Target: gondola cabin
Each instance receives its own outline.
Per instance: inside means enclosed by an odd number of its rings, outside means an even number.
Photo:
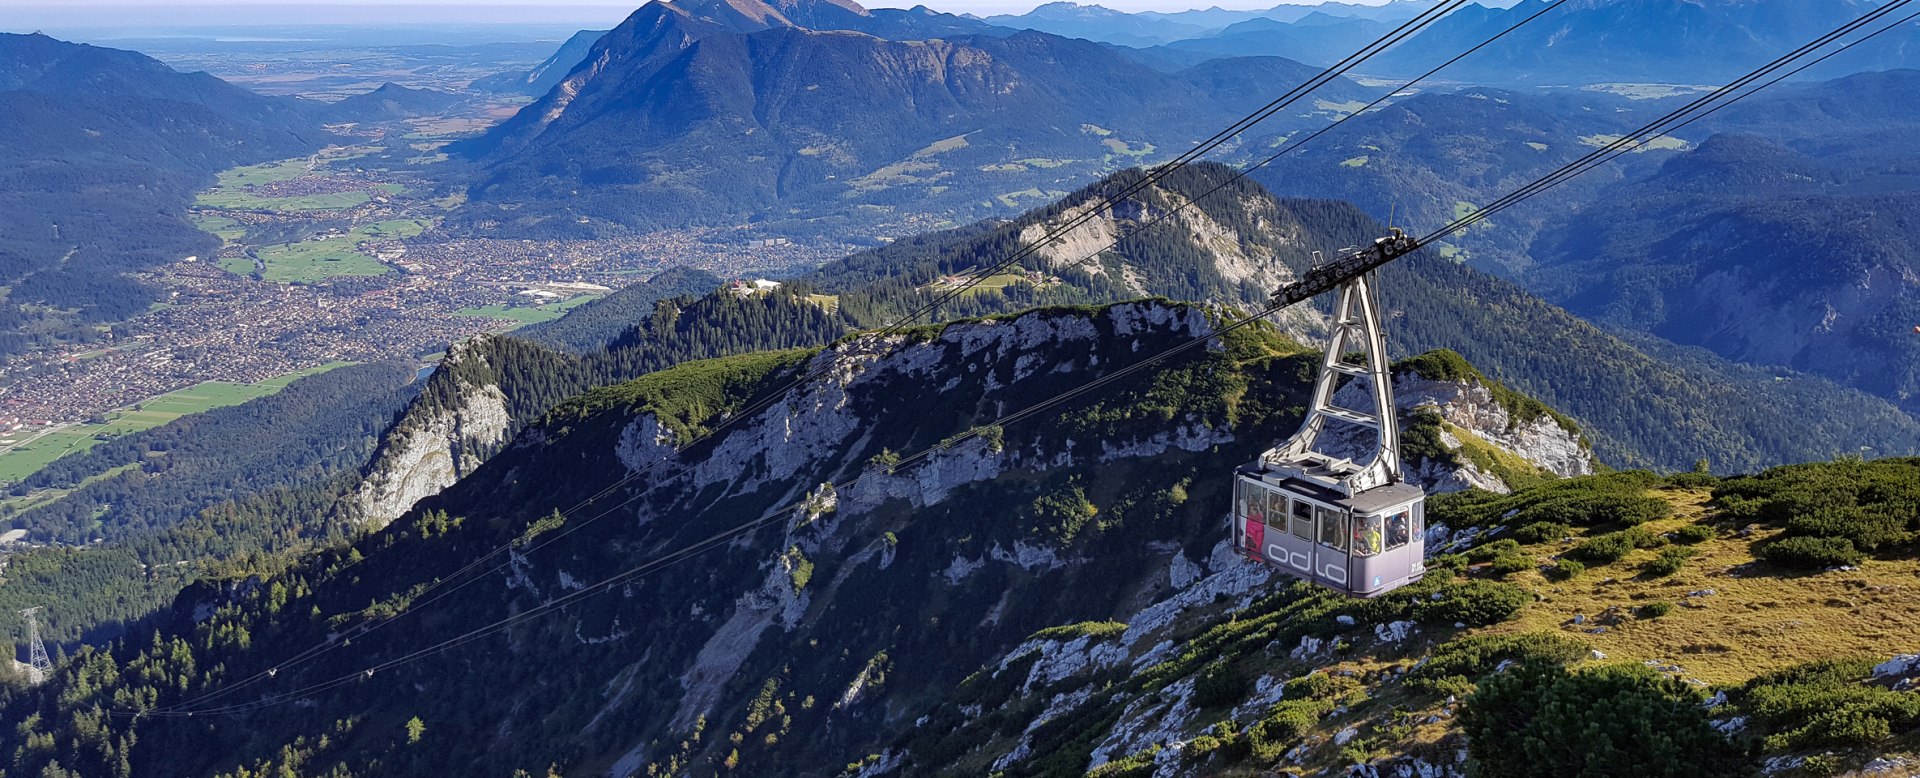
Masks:
[[[1424,573],[1424,491],[1402,480],[1391,376],[1370,272],[1341,281],[1329,339],[1311,401],[1298,433],[1235,472],[1231,513],[1232,543],[1245,555],[1297,577],[1353,596],[1374,597],[1420,580]],[[1345,449],[1362,448],[1370,430],[1375,444],[1370,457],[1358,461],[1317,451],[1316,445],[1329,423],[1355,428],[1361,433],[1337,436]],[[1350,386],[1371,395],[1371,410],[1344,407],[1333,402],[1337,392]],[[1374,250],[1396,249],[1407,239],[1397,234],[1377,241]]]
[[[1256,463],[1238,469],[1234,492],[1234,522],[1237,547],[1247,554],[1293,575],[1354,596],[1372,597],[1419,580],[1424,575],[1424,495],[1418,488],[1400,482],[1348,496],[1317,482],[1270,470]]]

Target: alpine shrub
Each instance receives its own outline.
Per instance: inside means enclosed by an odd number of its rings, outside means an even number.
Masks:
[[[1681,527],[1670,533],[1674,542],[1685,544],[1697,544],[1714,538],[1717,533],[1712,527],[1702,524],[1690,524]]]
[[[1643,564],[1642,569],[1645,573],[1655,576],[1666,576],[1677,572],[1684,567],[1686,561],[1697,553],[1693,549],[1682,546],[1672,546],[1663,549],[1657,557]]]
[[[1566,664],[1584,657],[1588,650],[1587,644],[1577,639],[1549,632],[1531,632],[1518,634],[1476,635],[1459,638],[1435,647],[1425,662],[1409,673],[1407,683],[1410,688],[1444,694],[1460,694],[1471,690],[1472,682],[1507,662]]]
[[[1803,569],[1823,569],[1832,567],[1857,565],[1864,560],[1866,555],[1854,547],[1852,541],[1842,538],[1796,536],[1775,540],[1760,549],[1760,556],[1767,561],[1784,566]]]
[[[1870,658],[1820,660],[1779,670],[1751,680],[1734,696],[1742,711],[1752,718],[1764,734],[1761,747],[1770,752],[1830,747],[1871,747],[1885,740],[1895,731],[1912,731],[1920,726],[1920,696],[1866,683],[1877,660]]]
[[[1533,661],[1484,678],[1459,719],[1468,737],[1469,774],[1486,778],[1531,778],[1535,776],[1568,776],[1636,778],[1732,778],[1753,772],[1740,750],[1712,728],[1699,693],[1680,681],[1635,664],[1602,666],[1571,673],[1557,664]]]
[[[1419,621],[1442,623],[1464,623],[1469,626],[1487,626],[1505,621],[1517,615],[1522,608],[1533,600],[1530,590],[1517,585],[1498,582],[1475,580],[1461,583],[1443,590],[1439,600],[1428,599],[1419,601],[1412,609],[1414,618]]]
[[[1489,568],[1490,573],[1496,577],[1504,578],[1509,575],[1531,569],[1536,566],[1534,558],[1522,553],[1508,553],[1494,559]]]
[[[1664,539],[1638,527],[1589,538],[1568,551],[1569,556],[1594,564],[1607,564],[1620,560],[1636,548],[1648,548],[1664,543]]]
[[[1228,706],[1242,701],[1248,689],[1249,681],[1246,673],[1234,664],[1217,659],[1202,669],[1195,682],[1194,693],[1194,704],[1203,708]]]
[[[1586,570],[1586,566],[1577,560],[1562,557],[1546,570],[1547,577],[1556,581],[1566,581],[1578,576]]]
[[[1573,530],[1571,526],[1565,523],[1549,521],[1541,521],[1528,524],[1519,528],[1514,534],[1514,538],[1520,542],[1529,544],[1558,541],[1571,535]]]
[[[1492,561],[1501,556],[1519,551],[1519,542],[1513,539],[1502,539],[1476,547],[1465,553],[1468,561],[1475,563],[1483,563]]]

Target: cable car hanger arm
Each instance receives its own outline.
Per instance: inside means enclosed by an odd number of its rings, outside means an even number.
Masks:
[[[1419,249],[1422,243],[1394,228],[1391,235],[1376,239],[1371,246],[1351,251],[1343,256],[1310,269],[1297,280],[1275,291],[1271,297],[1273,311],[1284,308],[1337,288],[1342,284]]]

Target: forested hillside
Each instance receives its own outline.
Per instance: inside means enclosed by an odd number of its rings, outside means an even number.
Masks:
[[[1711,350],[1730,359],[1760,365],[1786,365],[1891,399],[1910,412],[1920,410],[1920,337],[1912,330],[1920,321],[1920,270],[1907,238],[1920,228],[1920,191],[1905,161],[1917,151],[1911,131],[1864,131],[1803,141],[1804,152],[1755,135],[1716,135],[1647,176],[1607,191],[1604,198],[1620,207],[1583,211],[1543,234],[1532,251],[1542,265],[1528,277],[1533,288],[1592,320]],[[1920,71],[1904,75],[1920,86]]]
[[[375,364],[339,368],[299,380],[271,396],[182,418],[163,426],[101,443],[86,452],[60,459],[13,488],[26,507],[4,509],[13,527],[27,529],[30,543],[59,543],[67,547],[19,549],[8,556],[0,588],[0,607],[45,606],[51,640],[102,640],[117,636],[125,625],[167,604],[188,580],[211,573],[276,570],[297,554],[335,545],[354,533],[339,503],[382,432],[411,395],[409,365]]]

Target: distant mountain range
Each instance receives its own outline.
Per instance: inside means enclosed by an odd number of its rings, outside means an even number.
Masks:
[[[1920,118],[1905,107],[1920,99],[1920,70],[1862,73],[1823,83],[1786,85],[1738,104],[1640,153],[1628,154],[1441,244],[1448,256],[1511,277],[1571,311],[1626,332],[1651,334],[1756,366],[1783,366],[1814,373],[1893,401],[1910,411],[1920,408],[1920,338],[1911,329],[1920,323],[1920,271],[1907,248],[1920,211],[1920,173],[1910,161],[1919,155]],[[1479,87],[1410,97],[1351,122],[1346,130],[1254,174],[1281,194],[1345,199],[1417,232],[1437,227],[1674,107],[1675,99],[1630,99],[1596,91],[1539,92]]]
[[[193,194],[223,168],[304,154],[318,147],[324,138],[316,105],[258,95],[203,73],[181,74],[146,56],[132,52],[68,43],[38,35],[0,35],[0,148],[0,284],[10,288],[0,312],[0,355],[48,340],[89,336],[92,324],[112,321],[147,308],[155,294],[122,273],[211,251],[218,241],[187,223],[183,213]]]
[[[1041,33],[953,34],[988,29],[983,23],[921,10],[873,10],[815,0],[779,8],[752,0],[648,4],[595,44],[585,65],[551,91],[484,135],[450,148],[478,162],[484,172],[461,217],[475,229],[573,233],[756,220],[805,231],[850,230],[900,214],[929,213],[965,218],[1006,212],[1063,193],[1096,175],[1185,146],[1316,71],[1282,58],[1255,58],[1167,75],[1098,44]],[[1365,91],[1342,80],[1314,95],[1324,101],[1349,100]],[[1273,124],[1294,127],[1325,109],[1311,99]]]
[[[1507,85],[1626,83],[1719,84],[1878,6],[1870,0],[1573,0],[1449,69],[1444,78],[1472,83]],[[1319,66],[1336,61],[1435,4],[1426,0],[1399,0],[1379,6],[1345,4],[1281,5],[1265,10],[1229,11],[1217,8],[1170,13],[1128,13],[1099,6],[1054,1],[1025,14],[991,16],[985,20],[1004,27],[1036,30],[1141,49],[1138,58],[1166,69],[1189,66],[1206,56],[1280,56]],[[1548,0],[1525,0],[1511,5],[1471,4],[1436,23],[1361,71],[1369,74],[1406,75],[1424,71],[1546,7]],[[1881,36],[1871,47],[1839,57],[1812,74],[1832,76],[1861,70],[1908,66],[1920,44],[1920,30],[1910,28]]]
[[[1399,22],[1436,5],[1436,0],[1394,0],[1381,6],[1332,2],[1321,4],[1282,4],[1263,10],[1230,11],[1218,8],[1167,13],[1157,12],[1128,13],[1097,5],[1066,1],[1045,3],[1024,14],[988,16],[985,21],[1008,28],[1037,30],[1065,36],[1138,47],[1143,47],[1226,34],[1247,23],[1283,24],[1303,21],[1314,25],[1316,19],[1362,20],[1376,22]],[[1294,57],[1281,49],[1253,53]]]
[[[1138,47],[1150,46],[1209,34],[1212,30],[1203,26],[1118,11],[1095,5],[1084,5],[1063,1],[1042,4],[1026,14],[988,16],[984,21],[1009,28],[1035,30],[1063,36]]]
[[[389,82],[371,91],[353,95],[319,110],[322,116],[331,121],[348,121],[365,122],[388,121],[444,113],[467,99],[465,96],[436,90],[410,88]]]
[[[1447,70],[1448,79],[1487,84],[1590,84],[1616,82],[1719,85],[1878,7],[1874,0],[1571,0]],[[1386,56],[1382,69],[1407,74],[1422,71],[1486,39],[1546,6],[1548,0],[1525,0],[1505,10],[1472,5],[1445,18]],[[1920,43],[1920,27],[1908,25],[1834,61],[1823,72],[1832,73],[1905,66]]]
[[[1715,128],[1725,130],[1647,174],[1600,193],[1594,204],[1543,230],[1531,251],[1540,264],[1526,278],[1536,289],[1587,317],[1756,364],[1792,366],[1894,400],[1911,412],[1920,411],[1920,267],[1911,245],[1920,222],[1920,118],[1898,108],[1920,98],[1920,71],[1894,71],[1854,76],[1767,99],[1724,117]]]
[[[552,54],[532,69],[522,72],[506,72],[476,80],[468,87],[475,90],[539,96],[543,94],[559,83],[584,59],[594,44],[606,31],[602,30],[582,30],[570,37]]]

